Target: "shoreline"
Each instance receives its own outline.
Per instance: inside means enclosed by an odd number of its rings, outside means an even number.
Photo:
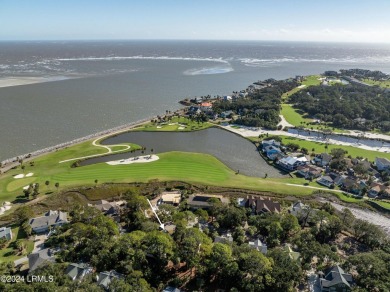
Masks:
[[[143,119],[91,134],[76,139],[33,151],[29,153],[22,154],[15,157],[5,159],[0,162],[2,165],[0,169],[3,173],[18,165],[19,165],[18,159],[22,159],[25,161],[29,161],[33,159],[52,152],[87,141],[95,138],[95,140],[125,132],[147,123],[152,119],[156,119],[158,115]],[[273,130],[258,129],[254,130],[250,127],[241,126],[238,128],[233,128],[234,125],[223,126],[215,124],[221,128],[245,138],[248,137],[258,136],[260,134],[271,134],[288,136],[310,141],[321,142],[313,138],[290,133],[285,131],[279,130],[271,131]],[[338,141],[330,139],[327,143],[335,145],[343,145],[373,151],[380,153],[390,153],[390,147],[384,147],[389,149],[387,150],[374,147],[362,145],[356,145],[351,143]],[[369,137],[367,132],[365,139],[373,139],[373,137]],[[332,133],[341,136],[349,136],[336,133]],[[390,136],[384,135],[386,138],[390,139]],[[372,135],[378,135],[377,133]],[[376,139],[380,139],[378,136]],[[382,138],[382,140],[387,140]],[[349,135],[352,136],[356,135]]]
[[[93,139],[98,139],[128,131],[136,127],[144,124],[148,122],[153,119],[157,119],[157,116],[147,118],[143,119],[137,121],[122,125],[112,128],[98,132],[69,141],[65,142],[55,145],[33,151],[29,153],[22,154],[12,158],[8,158],[0,162],[2,165],[0,168],[1,172],[3,173],[18,165],[19,165],[18,159],[22,159],[26,162],[43,155],[51,153],[65,148],[71,146]]]

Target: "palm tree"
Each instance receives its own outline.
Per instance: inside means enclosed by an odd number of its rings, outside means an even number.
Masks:
[[[58,183],[60,182],[56,182],[55,185],[56,189],[57,187],[57,192],[58,192],[60,184]]]
[[[46,187],[48,188],[50,183],[49,179],[48,181],[47,179],[45,182]]]
[[[94,183],[95,181],[95,187],[96,187],[98,183],[98,179],[95,179]]]

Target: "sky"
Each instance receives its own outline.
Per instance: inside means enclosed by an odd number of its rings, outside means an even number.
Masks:
[[[390,0],[372,0],[368,1],[350,0],[330,0],[324,1],[312,0],[154,0],[6,0],[0,0],[0,40],[85,40],[108,39],[173,39],[242,40],[318,41],[325,42],[367,42],[390,43]]]

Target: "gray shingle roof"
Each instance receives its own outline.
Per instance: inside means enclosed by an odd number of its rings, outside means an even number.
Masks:
[[[91,267],[84,263],[76,264],[77,263],[73,263],[69,265],[64,273],[73,279],[80,279],[91,270]]]
[[[120,274],[113,270],[114,271],[107,272],[109,271],[101,272],[99,273],[97,281],[97,284],[102,286],[107,289],[113,279],[119,279],[124,278],[124,275]]]
[[[29,223],[33,229],[37,227],[44,226],[51,226],[60,223],[67,223],[67,214],[66,212],[56,211],[52,211],[50,210],[43,216],[30,219]]]
[[[347,286],[349,287],[352,282],[352,276],[349,274],[345,273],[343,269],[337,265],[331,269],[325,277],[324,279],[320,279],[322,288],[323,287],[331,287],[338,284],[343,283]]]
[[[55,258],[51,249],[47,248],[34,253],[28,255],[29,267],[29,271],[31,272],[38,268],[44,264],[50,262],[55,262]]]

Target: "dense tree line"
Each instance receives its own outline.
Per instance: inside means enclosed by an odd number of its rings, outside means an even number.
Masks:
[[[282,94],[296,87],[299,84],[294,80],[285,80],[277,81],[273,79],[266,81],[271,85],[251,93],[245,98],[239,98],[233,102],[220,100],[213,104],[213,110],[217,113],[229,110],[233,111],[240,116],[234,121],[234,123],[253,127],[262,127],[270,129],[276,129],[276,127],[279,122],[279,114]]]
[[[357,283],[361,289],[385,291],[390,282],[388,270],[389,258],[384,252],[388,253],[390,248],[383,231],[369,223],[355,219],[348,209],[338,213],[329,203],[320,205],[320,209],[310,209],[308,216],[296,217],[287,212],[254,214],[250,208],[239,207],[234,201],[227,206],[216,200],[209,201],[212,205],[209,210],[197,210],[193,212],[187,209],[185,202],[177,208],[169,205],[160,206],[158,213],[163,222],[171,222],[176,225],[175,232],[169,234],[158,229],[158,224],[144,215],[149,206],[144,196],[133,195],[127,197],[128,207],[121,214],[121,225],[127,232],[120,232],[117,223],[94,208],[76,205],[71,212],[71,222],[57,230],[45,244],[61,250],[57,253],[57,262],[40,268],[33,273],[37,275],[55,275],[55,281],[51,283],[21,283],[12,285],[0,284],[0,290],[11,291],[104,291],[95,282],[94,277],[90,275],[80,282],[71,280],[63,274],[68,262],[85,262],[94,267],[96,273],[113,270],[125,275],[123,279],[112,281],[110,291],[154,291],[159,290],[169,284],[178,287],[184,285],[193,289],[212,289],[220,288],[229,291],[293,291],[297,285],[306,281],[303,271],[312,268],[314,258],[317,270],[322,270],[341,261],[335,241],[343,230],[354,234],[355,238],[365,248],[366,253],[355,252],[343,265],[347,270],[357,275]],[[248,245],[248,240],[259,238],[268,245],[268,253],[264,254]],[[231,231],[234,241],[214,243],[214,239],[227,229]],[[294,250],[300,253],[300,261],[294,258],[282,247],[288,242]],[[0,271],[7,270],[4,274],[12,274],[17,273],[12,265],[0,264]],[[187,224],[194,221],[197,216],[199,223],[208,226],[201,229],[198,225],[191,227]],[[242,227],[244,222],[248,223],[247,228]],[[371,266],[365,265],[371,261]]]
[[[312,117],[325,122],[330,122],[334,127],[350,129],[369,130],[376,128],[386,131],[390,131],[390,93],[378,87],[372,87],[352,84],[344,86],[312,86],[306,89],[300,91],[290,96],[290,101],[298,109]]]

